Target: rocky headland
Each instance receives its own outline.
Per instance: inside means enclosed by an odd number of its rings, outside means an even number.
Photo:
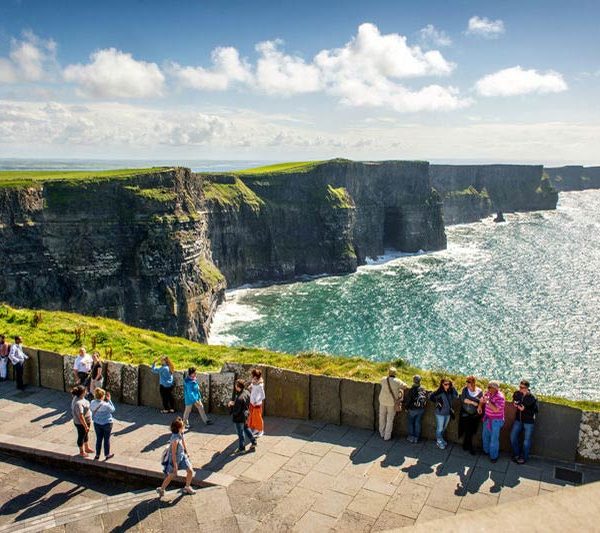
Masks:
[[[553,185],[557,190],[562,191],[582,190],[591,189],[596,189],[600,188],[600,167],[587,167],[575,165],[571,166],[543,168],[546,174],[547,174]]]

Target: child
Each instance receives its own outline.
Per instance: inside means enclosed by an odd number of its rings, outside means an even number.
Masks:
[[[251,371],[252,380],[250,387],[250,405],[248,425],[256,438],[264,435],[264,423],[262,414],[263,408],[263,401],[265,400],[264,383],[262,377],[262,371],[256,368]]]
[[[152,372],[159,375],[159,386],[163,407],[162,413],[175,413],[175,405],[173,395],[172,393],[174,384],[174,365],[167,356],[161,358],[161,367],[156,367],[156,359],[152,365]]]
[[[201,395],[197,379],[195,367],[189,367],[187,375],[184,380],[184,398],[185,408],[183,416],[183,422],[186,428],[189,428],[189,416],[191,413],[193,406],[196,406],[201,418],[206,425],[212,424],[212,421],[207,418],[203,404]]]
[[[171,424],[170,428],[172,433],[170,438],[168,447],[164,454],[163,459],[164,472],[166,476],[161,486],[156,490],[160,497],[163,497],[166,489],[178,470],[182,469],[186,469],[186,484],[183,490],[186,494],[194,495],[197,492],[191,487],[191,483],[194,473],[192,465],[189,458],[186,445],[183,434],[184,430],[184,424],[181,418],[177,417]]]

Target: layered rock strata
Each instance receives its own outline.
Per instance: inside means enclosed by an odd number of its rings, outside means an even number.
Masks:
[[[544,172],[547,174],[553,185],[558,191],[564,191],[594,189],[600,188],[600,167],[586,167],[577,165],[551,168],[544,168]]]

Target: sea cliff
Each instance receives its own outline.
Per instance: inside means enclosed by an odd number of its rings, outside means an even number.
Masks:
[[[586,167],[578,165],[550,168],[544,168],[544,172],[549,178],[555,188],[560,191],[584,190],[589,189],[596,189],[600,188],[600,167]]]

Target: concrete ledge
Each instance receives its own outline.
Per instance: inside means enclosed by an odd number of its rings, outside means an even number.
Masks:
[[[309,419],[310,375],[272,367],[267,367],[266,394],[266,408],[268,416],[274,416],[301,419]]]
[[[122,387],[122,401],[127,404],[132,405],[139,405],[139,370],[137,366],[133,365],[124,365],[122,369],[122,375],[121,379]]]
[[[26,362],[24,366],[24,382],[29,385],[40,386],[39,363],[39,355],[37,349],[25,347],[24,351],[29,358]]]
[[[153,373],[151,367],[142,363],[139,367],[139,404],[145,406],[153,407],[158,409],[162,409],[162,404],[159,386],[159,376]]]
[[[70,392],[75,385],[75,380],[74,371],[73,367],[75,362],[76,356],[65,355],[63,358],[64,388],[65,392]]]
[[[122,370],[124,365],[118,362],[108,361],[106,365],[106,370],[104,388],[109,391],[114,402],[122,403]]]
[[[341,379],[324,376],[312,375],[310,379],[310,418],[316,420],[337,424],[341,424],[341,410],[340,389]]]
[[[230,372],[224,373],[210,373],[210,379],[209,398],[210,412],[218,414],[228,414],[229,412],[227,405],[232,396],[234,384],[235,374]]]
[[[373,430],[375,426],[374,393],[375,389],[375,383],[356,381],[342,378],[340,386],[341,412],[341,420],[342,424]]]
[[[65,391],[64,382],[64,365],[63,356],[56,353],[43,350],[38,350],[39,364],[40,386],[60,391]]]

